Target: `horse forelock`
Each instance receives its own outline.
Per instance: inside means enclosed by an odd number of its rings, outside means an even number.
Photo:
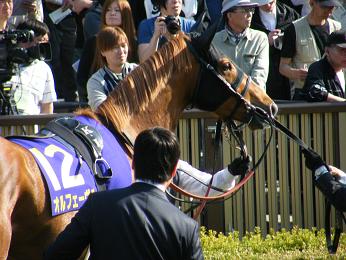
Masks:
[[[123,125],[127,123],[131,115],[137,114],[145,109],[149,103],[156,99],[163,88],[177,86],[169,86],[173,77],[183,72],[187,72],[192,70],[193,66],[191,55],[187,47],[185,40],[190,40],[183,34],[179,34],[178,36],[165,44],[148,59],[137,67],[112,91],[104,102],[98,107],[97,112],[103,116],[106,120],[111,122],[116,129],[121,130]]]

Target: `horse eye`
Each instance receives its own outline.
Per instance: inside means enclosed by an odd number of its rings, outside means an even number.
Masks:
[[[232,67],[230,63],[229,62],[224,64],[223,65],[223,69],[222,67],[223,71],[232,70]]]

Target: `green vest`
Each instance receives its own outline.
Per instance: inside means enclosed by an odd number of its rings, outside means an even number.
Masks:
[[[321,57],[320,52],[317,46],[314,36],[312,32],[306,16],[305,16],[293,22],[295,28],[296,36],[296,53],[292,60],[292,68],[304,68],[308,69],[308,68],[313,62],[318,61]],[[338,22],[328,18],[329,29],[331,33],[332,32],[341,28],[341,24]],[[292,87],[300,89],[304,86],[304,80],[291,80]]]

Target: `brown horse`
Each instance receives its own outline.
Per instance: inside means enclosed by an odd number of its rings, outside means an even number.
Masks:
[[[225,58],[214,63],[215,58],[208,51],[212,36],[207,34],[193,39],[181,34],[176,38],[164,45],[158,52],[132,72],[94,113],[89,110],[84,110],[79,113],[93,117],[114,131],[125,134],[130,140],[134,140],[139,132],[149,127],[160,126],[174,130],[182,112],[188,105],[192,103],[200,108],[214,112],[221,118],[225,120],[230,117],[240,121],[248,121],[249,107],[240,97],[217,77],[206,85],[201,75],[210,73],[207,68],[200,73],[205,66],[204,62],[210,63],[216,67],[218,72],[213,77],[219,73],[230,83],[237,81],[237,92],[243,93],[246,100],[274,115],[278,111],[275,103],[266,95],[264,91],[251,81],[247,81],[247,76],[238,77],[239,71],[229,60]],[[32,154],[24,148],[0,137],[0,259],[41,259],[43,251],[69,223],[75,212],[66,213],[52,218],[47,185],[43,179],[39,168]],[[131,150],[124,148],[131,158]]]

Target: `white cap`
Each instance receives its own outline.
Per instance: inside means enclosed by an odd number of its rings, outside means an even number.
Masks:
[[[254,0],[224,0],[222,4],[222,9],[221,13],[223,14],[224,13],[228,10],[233,7],[243,6],[250,7],[254,7],[258,6],[258,3],[253,1]]]

